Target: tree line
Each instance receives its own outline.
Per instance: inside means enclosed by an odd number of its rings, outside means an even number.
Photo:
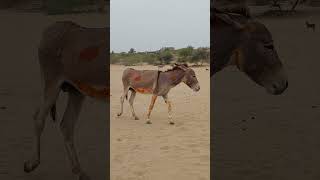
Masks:
[[[211,4],[212,6],[214,1],[215,3],[215,8],[226,12],[233,12],[238,13],[238,11],[246,10],[246,14],[250,13],[250,6],[269,6],[268,11],[267,9],[265,14],[271,14],[273,13],[279,15],[289,15],[294,13],[299,5],[307,5],[312,7],[315,3],[313,2],[319,2],[319,0],[211,0]]]
[[[207,47],[202,47],[196,48],[189,46],[184,48],[178,49],[171,47],[164,47],[157,51],[147,52],[149,51],[141,52],[136,52],[134,48],[132,48],[127,52],[116,53],[112,51],[110,60],[111,64],[117,64],[130,66],[135,65],[141,65],[145,64],[154,65],[161,65],[170,64],[174,62],[181,63],[188,63],[200,65],[208,64],[210,61],[210,49]]]

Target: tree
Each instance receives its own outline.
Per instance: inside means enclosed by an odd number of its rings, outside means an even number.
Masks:
[[[192,46],[188,46],[188,47],[180,49],[178,53],[179,55],[180,56],[185,58],[191,56],[193,51],[193,47]]]
[[[300,3],[302,1],[298,0],[291,0],[289,1],[292,6],[291,6],[290,10],[288,9],[286,10],[287,12],[292,11],[290,12],[295,11],[296,8]],[[280,3],[282,1],[280,0],[270,0],[272,4],[271,3],[272,7],[278,7],[281,13],[282,11],[283,13],[283,9]]]
[[[171,64],[169,63],[173,60],[173,56],[170,51],[166,50],[161,52],[160,53],[159,58],[162,63],[167,64]]]
[[[136,52],[134,49],[135,48],[130,48],[129,52],[128,53],[132,54]]]
[[[193,51],[191,59],[190,59],[192,63],[196,63],[196,64],[201,61],[201,64],[203,64],[203,62],[209,58],[209,52],[204,48],[199,48]]]
[[[291,9],[291,11],[294,11],[298,4],[299,4],[300,0],[296,0]]]

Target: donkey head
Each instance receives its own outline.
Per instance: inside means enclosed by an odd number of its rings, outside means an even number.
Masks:
[[[184,71],[184,76],[182,80],[182,82],[183,82],[189,87],[195,91],[199,91],[200,90],[200,86],[195,73],[194,70],[187,66],[189,65],[185,64],[175,64],[175,67],[179,68]]]
[[[246,22],[239,22],[230,18],[229,16],[225,15],[221,15],[220,19],[224,20],[228,24],[232,25],[233,28],[239,33],[240,37],[238,42],[235,46],[233,53],[232,60],[232,64],[236,65],[240,71],[244,72],[248,77],[258,84],[266,89],[268,93],[276,95],[281,94],[288,86],[288,81],[287,76],[282,63],[278,55],[273,42],[272,36],[268,29],[262,24],[249,18]]]

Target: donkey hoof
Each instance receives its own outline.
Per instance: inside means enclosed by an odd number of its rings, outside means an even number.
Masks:
[[[39,161],[26,161],[24,164],[24,172],[29,173],[36,169],[38,167],[39,163]]]
[[[170,125],[174,125],[176,123],[172,122],[169,122]]]
[[[90,180],[90,177],[88,175],[84,174],[80,174],[79,176],[79,180]]]
[[[134,119],[135,120],[139,120],[139,118],[135,116]]]
[[[121,116],[123,114],[121,113],[117,113],[117,117]]]
[[[152,122],[148,120],[147,122],[146,120],[146,124],[152,124]]]

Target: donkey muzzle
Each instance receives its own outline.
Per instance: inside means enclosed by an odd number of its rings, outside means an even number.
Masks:
[[[198,82],[197,84],[195,84],[192,88],[193,90],[197,92],[198,91],[200,90],[200,86]]]

